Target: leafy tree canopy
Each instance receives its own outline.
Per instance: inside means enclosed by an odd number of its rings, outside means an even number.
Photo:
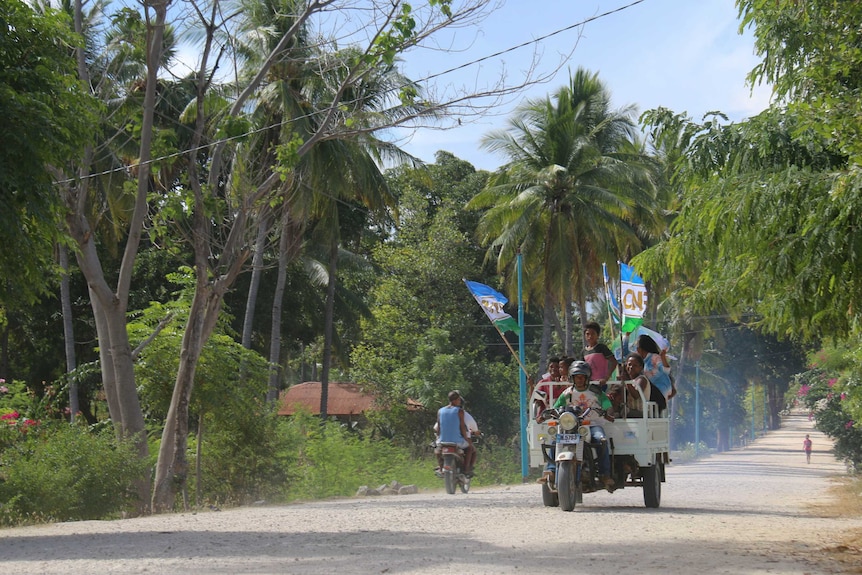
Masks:
[[[39,15],[21,0],[0,0],[0,85],[0,117],[4,118],[0,132],[0,220],[0,274],[6,280],[0,284],[0,302],[7,302],[11,296],[28,303],[47,287],[45,271],[50,267],[54,242],[59,238],[62,213],[59,197],[52,184],[53,178],[49,166],[60,167],[68,160],[78,155],[93,125],[95,108],[90,97],[79,88],[72,48],[80,44],[64,14],[49,10]]]

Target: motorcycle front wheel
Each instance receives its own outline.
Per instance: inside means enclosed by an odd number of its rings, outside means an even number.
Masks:
[[[456,484],[457,479],[455,478],[456,466],[454,455],[444,455],[444,463],[443,472],[446,492],[451,495],[455,494]]]
[[[570,512],[574,510],[576,503],[577,496],[576,473],[574,462],[570,461],[562,461],[558,463],[557,470],[557,486],[560,508],[564,511]]]

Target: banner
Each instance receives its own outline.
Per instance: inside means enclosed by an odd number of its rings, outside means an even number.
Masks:
[[[516,320],[502,310],[508,299],[499,292],[486,285],[464,279],[464,281],[471,293],[482,308],[490,320],[498,329],[502,333],[508,331],[512,331],[519,335],[520,328]]]
[[[647,304],[647,293],[644,280],[637,275],[633,267],[620,262],[620,300],[623,322],[621,331],[628,333],[633,331],[642,324]]]

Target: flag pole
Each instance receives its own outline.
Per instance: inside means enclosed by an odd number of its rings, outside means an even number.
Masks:
[[[609,277],[607,273],[607,266],[603,261],[602,265],[606,299],[606,307],[609,319],[610,331],[610,342],[615,338],[613,316],[611,308],[611,288],[608,281]],[[614,371],[617,371],[617,379],[620,379],[620,369],[619,367]],[[620,351],[622,356],[622,340],[620,346]],[[622,328],[622,319],[619,326]],[[622,360],[617,365],[622,365]],[[613,374],[609,374],[610,378]]]
[[[623,328],[625,324],[625,306],[622,299],[622,293],[621,289],[622,279],[622,262],[618,261],[618,270],[619,276],[617,293],[618,295],[618,304],[620,308],[620,340],[621,364],[625,366],[626,352],[623,334]]]
[[[517,360],[524,378],[528,377],[528,372],[522,360],[507,339],[502,331],[496,325],[492,323],[498,332],[512,354],[515,359]],[[519,334],[519,338],[521,337]]]
[[[522,255],[519,248],[517,255],[518,299],[519,351],[518,362],[521,367],[521,371],[519,375],[520,421],[521,438],[520,436],[522,481],[526,483],[529,470],[529,459],[527,435],[527,406],[526,393],[527,373],[524,367],[525,349],[524,308],[522,294]]]
[[[611,308],[611,288],[608,282],[609,278],[607,271],[607,267],[605,263],[602,263],[606,300],[606,307],[608,315],[611,334],[610,340],[615,339],[613,316]],[[622,320],[621,322],[621,328],[622,326]]]

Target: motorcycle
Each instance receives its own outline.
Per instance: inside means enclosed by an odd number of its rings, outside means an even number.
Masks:
[[[444,442],[439,442],[436,447],[441,450],[443,462],[443,466],[437,475],[444,479],[446,491],[451,495],[456,493],[456,487],[460,489],[462,493],[469,493],[471,478],[463,473],[465,453],[456,443]],[[472,440],[474,447],[479,443],[479,436],[474,436]]]
[[[542,417],[548,424],[548,435],[543,437],[542,450],[546,465],[542,480],[542,493],[543,503],[547,506],[559,507],[565,511],[572,511],[581,500],[582,490],[581,480],[584,475],[584,448],[590,437],[590,428],[583,423],[592,410],[588,408],[583,410],[578,406],[568,406],[558,410],[548,409],[543,412]]]

